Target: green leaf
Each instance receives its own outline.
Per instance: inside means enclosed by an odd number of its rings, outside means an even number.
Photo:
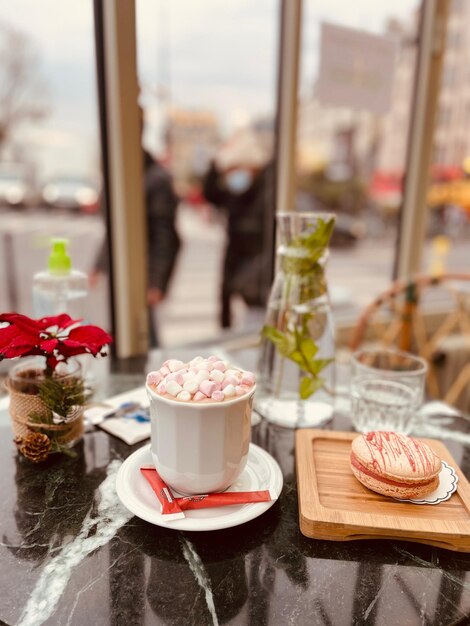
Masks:
[[[311,371],[313,374],[317,374],[328,366],[328,365],[334,361],[334,359],[332,358],[329,358],[325,359],[317,359],[311,362]]]
[[[298,242],[295,244],[308,249],[311,253],[310,261],[314,262],[317,261],[321,256],[328,245],[335,223],[333,219],[327,222],[320,218],[318,221],[315,231],[305,236],[300,237]]]
[[[70,411],[77,406],[82,406],[86,403],[89,394],[85,388],[83,379],[79,378],[62,379],[50,377],[46,377],[39,387],[39,395],[41,399],[50,410],[66,418]]]
[[[289,358],[292,353],[296,349],[296,345],[295,338],[290,334],[286,334],[283,343],[279,347],[279,351],[282,356]]]
[[[318,349],[315,343],[312,339],[302,339],[299,344],[299,349],[295,350],[288,355],[288,358],[293,361],[300,366],[303,371],[310,373],[315,374],[316,372],[312,370],[311,364],[313,360],[313,356],[317,353]]]
[[[318,351],[318,347],[313,339],[309,337],[303,338],[300,344],[300,350],[308,362],[312,360]]]
[[[285,357],[289,357],[292,351],[295,350],[295,338],[292,334],[288,333],[284,333],[278,329],[274,327],[270,326],[264,326],[261,334],[273,343],[276,347],[278,351],[281,355]]]
[[[53,416],[52,411],[49,410],[46,414],[46,412],[41,413],[37,412],[32,412],[28,414],[29,419],[33,422],[39,423],[52,424],[53,422]]]
[[[299,394],[302,399],[307,399],[323,386],[324,380],[321,378],[314,378],[306,376],[301,378],[299,386]]]
[[[288,358],[293,361],[297,364],[305,371],[306,371],[306,364],[305,359],[302,354],[299,350],[295,350],[289,354]]]
[[[320,218],[317,222],[315,230],[307,234],[295,237],[290,244],[289,248],[298,250],[300,254],[294,256],[290,255],[283,259],[282,264],[283,270],[289,274],[296,274],[299,276],[311,276],[316,273],[320,279],[320,283],[324,283],[324,268],[319,262],[325,251],[328,246],[335,223],[334,219],[327,221]]]
[[[284,339],[284,333],[278,329],[272,326],[265,325],[262,329],[261,334],[265,337],[271,341],[276,344]]]

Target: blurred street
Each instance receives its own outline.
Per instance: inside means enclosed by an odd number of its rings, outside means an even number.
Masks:
[[[223,224],[182,204],[178,210],[178,220],[177,227],[182,242],[175,272],[167,299],[161,306],[158,315],[159,331],[163,345],[176,345],[198,341],[216,336],[219,332],[218,317],[218,296],[221,268],[225,243],[225,230]]]
[[[157,311],[161,342],[165,345],[178,345],[213,338],[219,333],[218,316],[218,294],[226,231],[222,222],[206,213],[200,213],[183,204],[178,211],[178,229],[183,242],[172,284],[167,298]],[[16,310],[31,315],[31,280],[34,273],[46,267],[49,236],[62,236],[70,238],[70,252],[74,267],[88,273],[92,268],[104,235],[104,227],[99,217],[37,210],[27,213],[8,211],[0,215],[0,300],[0,310]],[[332,249],[328,268],[329,282],[336,317],[355,319],[364,306],[389,284],[392,271],[394,248],[393,235],[360,240],[354,247]],[[92,323],[108,326],[108,284],[104,276],[89,296],[86,316]],[[452,245],[447,261],[448,268],[463,271],[468,264],[468,243],[463,240]],[[246,308],[240,300],[235,307],[235,328],[258,329],[261,322],[261,316],[247,316]],[[426,242],[426,257],[429,257],[430,242]]]

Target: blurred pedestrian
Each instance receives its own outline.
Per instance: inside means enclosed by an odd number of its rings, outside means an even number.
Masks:
[[[246,130],[238,132],[218,153],[204,179],[203,190],[205,198],[217,208],[227,213],[227,244],[224,258],[220,296],[220,321],[222,328],[229,328],[232,323],[231,301],[234,294],[241,295],[248,307],[265,307],[271,280],[271,243],[273,200],[273,166],[268,164],[268,158],[251,132]]]
[[[176,216],[179,199],[174,190],[172,179],[170,173],[144,149],[143,154],[143,164],[144,168],[143,177],[147,223],[148,282],[147,299],[149,307],[149,315],[150,321],[149,338],[150,348],[159,346],[158,335],[155,320],[154,310],[164,299],[167,293],[180,246],[180,240],[176,228]],[[90,276],[90,286],[95,286],[99,274],[107,270],[107,250],[104,244],[96,260],[94,269]]]

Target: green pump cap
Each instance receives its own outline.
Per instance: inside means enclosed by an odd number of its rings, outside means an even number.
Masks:
[[[57,274],[69,274],[72,266],[71,259],[67,252],[67,247],[68,239],[54,238],[51,240],[52,248],[48,263],[48,269],[50,273]]]

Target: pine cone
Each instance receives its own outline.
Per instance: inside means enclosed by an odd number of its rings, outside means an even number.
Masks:
[[[39,433],[31,433],[24,437],[20,441],[16,440],[20,452],[31,462],[38,463],[46,460],[51,450],[51,441],[47,435]]]

